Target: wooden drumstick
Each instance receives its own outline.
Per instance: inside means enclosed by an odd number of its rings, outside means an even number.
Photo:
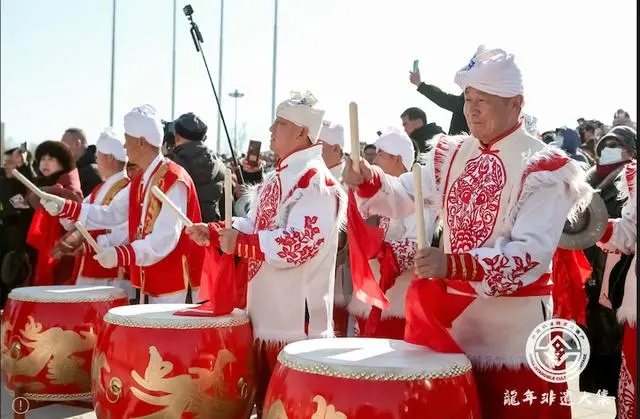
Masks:
[[[224,203],[225,207],[225,229],[232,229],[232,211],[233,207],[232,182],[232,173],[230,168],[226,168],[224,174],[224,183],[225,199]]]
[[[97,253],[101,253],[102,249],[82,224],[78,221],[77,220],[74,224],[74,225],[77,230],[94,250]]]
[[[349,105],[350,128],[351,146],[351,157],[353,169],[356,173],[360,173],[360,149],[359,134],[358,111],[358,104],[352,101]]]
[[[416,163],[412,169],[413,178],[414,198],[416,218],[418,248],[423,249],[427,247],[425,232],[424,207],[424,203],[422,185],[421,166]]]
[[[161,201],[169,207],[183,223],[187,227],[193,226],[193,222],[185,215],[181,211],[157,186],[153,186],[152,190],[151,190],[154,195]]]
[[[27,178],[21,173],[17,169],[13,169],[11,172],[13,176],[17,179],[24,185],[32,192],[41,199],[46,199],[46,194],[42,191]]]

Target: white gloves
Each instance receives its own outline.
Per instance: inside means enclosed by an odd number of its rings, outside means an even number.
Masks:
[[[43,198],[41,198],[40,202],[43,208],[52,216],[58,216],[62,211],[64,207],[65,203],[65,199],[54,195],[45,193]]]
[[[116,267],[118,263],[117,253],[115,247],[110,247],[102,249],[104,250],[93,257],[101,266],[108,269]]]

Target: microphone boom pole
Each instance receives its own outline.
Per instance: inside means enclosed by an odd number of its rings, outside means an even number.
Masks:
[[[193,9],[189,4],[183,8],[183,10],[189,21],[191,26],[190,32],[193,40],[196,51],[200,53],[202,57],[209,80],[213,91],[217,106],[224,130],[228,145],[230,149],[233,164],[237,170],[238,176],[238,180],[240,183],[244,183],[244,181],[238,160],[232,144],[227,126],[223,113],[218,95],[202,47],[203,40],[201,32],[199,30],[198,26],[193,20]]]

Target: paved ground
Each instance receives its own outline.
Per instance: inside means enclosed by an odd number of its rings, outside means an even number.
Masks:
[[[572,406],[573,419],[615,419],[615,410],[614,399],[610,397],[603,398],[589,393],[581,393],[581,397],[574,397],[574,400],[579,401],[583,399],[579,404]],[[61,405],[52,405],[45,407],[33,410],[26,415],[26,419],[96,419],[95,414],[87,409],[72,407]],[[1,419],[13,419],[11,398],[2,386],[1,408]],[[577,394],[577,382],[570,382],[571,395]]]

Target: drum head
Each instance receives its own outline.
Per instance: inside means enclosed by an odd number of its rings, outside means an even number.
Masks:
[[[106,286],[57,285],[59,286],[35,286],[16,288],[11,291],[8,298],[15,301],[36,302],[67,303],[101,302],[119,299],[128,299],[126,292],[119,288]]]
[[[229,315],[214,317],[206,317],[176,316],[174,313],[181,310],[197,307],[197,304],[142,304],[138,305],[122,306],[113,308],[105,315],[104,321],[111,324],[131,327],[146,328],[188,329],[218,328],[239,326],[249,323],[249,318],[244,311],[236,309]]]
[[[282,365],[299,371],[329,376],[365,380],[402,381],[453,377],[465,374],[471,369],[471,363],[464,354],[447,354],[437,353],[427,348],[398,340],[365,338],[334,338],[332,339],[317,339],[298,341],[288,345],[279,353],[278,360]]]

